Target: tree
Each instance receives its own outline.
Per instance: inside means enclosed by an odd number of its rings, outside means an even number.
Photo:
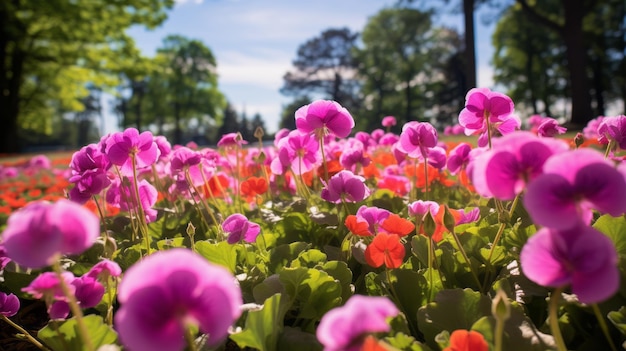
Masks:
[[[593,11],[599,0],[583,0],[577,1],[559,0],[558,12],[546,13],[539,3],[533,5],[526,0],[516,0],[531,19],[538,24],[557,33],[561,38],[565,47],[571,100],[571,117],[570,122],[575,126],[580,128],[584,126],[594,117],[591,104],[590,81],[586,70],[588,61],[587,48],[589,44],[584,36],[583,25],[586,19]]]
[[[295,70],[287,72],[283,78],[284,84],[280,91],[285,95],[297,97],[306,96],[316,96],[337,101],[345,107],[351,109],[358,105],[358,96],[359,82],[355,76],[355,67],[352,55],[352,51],[356,44],[358,34],[352,32],[347,28],[341,29],[326,29],[320,36],[309,40],[298,48],[297,57],[293,62]]]
[[[155,76],[155,80],[160,80],[167,88],[167,94],[159,97],[166,101],[174,121],[174,143],[182,143],[182,130],[181,121],[196,118],[203,120],[207,119],[216,124],[221,121],[221,112],[226,103],[224,96],[218,89],[217,85],[216,62],[211,50],[198,40],[193,40],[177,35],[170,35],[164,39],[162,48],[158,49],[158,62],[162,62]]]
[[[16,152],[20,150],[19,130],[45,127],[59,105],[74,111],[82,109],[81,99],[88,95],[85,82],[91,82],[97,86],[115,85],[115,81],[111,74],[121,50],[130,39],[123,32],[132,25],[143,25],[153,28],[165,19],[167,10],[173,6],[174,0],[132,0],[111,2],[107,0],[41,1],[12,0],[0,2],[0,92],[0,108],[3,127],[0,132],[0,152]]]
[[[286,105],[282,105],[281,118],[279,125],[279,129],[296,130],[295,117],[295,112],[301,107],[311,103],[312,99],[307,96],[300,96],[291,102]]]
[[[238,115],[231,104],[227,103],[224,109],[223,116],[223,121],[222,125],[218,128],[218,137],[230,133],[237,133],[240,129],[240,125],[238,119]]]

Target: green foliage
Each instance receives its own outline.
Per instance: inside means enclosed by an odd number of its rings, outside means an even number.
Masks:
[[[75,318],[71,318],[63,321],[52,321],[45,327],[38,332],[37,337],[46,343],[53,351],[83,351],[88,350],[87,345],[79,338],[78,326]],[[113,344],[117,341],[117,333],[109,326],[104,323],[102,317],[95,315],[88,315],[83,318],[90,339],[92,344],[96,349],[104,345]]]
[[[282,334],[283,330],[283,320],[286,312],[285,307],[287,305],[281,303],[282,298],[282,294],[275,294],[265,300],[262,309],[248,312],[245,321],[245,325],[242,331],[231,336],[231,338],[240,348],[248,347],[260,350],[276,350],[279,338]]]

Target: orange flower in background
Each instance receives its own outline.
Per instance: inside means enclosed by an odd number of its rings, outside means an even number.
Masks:
[[[371,266],[376,268],[381,266],[384,264],[387,268],[391,269],[400,267],[404,261],[405,253],[404,245],[400,241],[400,237],[397,235],[382,232],[375,236],[372,242],[367,247],[365,251],[365,258],[367,263]]]
[[[216,197],[224,196],[224,193],[229,186],[229,181],[227,176],[223,174],[217,174],[209,179],[203,188],[203,190],[205,197],[209,197],[212,195]]]
[[[424,170],[424,163],[419,163],[416,168],[414,165],[406,165],[404,168],[405,175],[412,180],[417,177],[416,183],[416,187],[421,188],[425,188],[426,184],[426,178]],[[435,168],[429,165],[427,166],[428,184],[429,188],[434,180],[439,179],[439,171]]]
[[[327,164],[329,178],[333,176],[342,170],[343,170],[343,168],[338,160],[334,159],[333,160],[327,161],[326,166]],[[324,169],[323,165],[317,168],[317,174],[318,178],[323,179],[324,179]]]
[[[410,221],[406,219],[402,218],[396,214],[390,214],[381,224],[381,228],[390,234],[395,234],[399,236],[405,236],[409,234],[415,230],[415,225]]]
[[[370,236],[373,234],[369,230],[369,224],[365,221],[359,221],[359,218],[355,215],[348,215],[345,220],[345,224],[348,230],[355,235],[360,236]]]
[[[442,351],[489,351],[489,347],[488,344],[481,333],[474,331],[469,331],[460,329],[456,330],[451,334],[449,346]]]
[[[253,197],[257,195],[261,195],[268,191],[268,184],[265,178],[252,176],[248,178],[248,179],[241,183],[241,195],[248,197]]]
[[[374,336],[370,335],[365,338],[365,339],[361,347],[360,351],[386,351],[390,350],[389,348],[385,347],[383,343],[375,338]]]

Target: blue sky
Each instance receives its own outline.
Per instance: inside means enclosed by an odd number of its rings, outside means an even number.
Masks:
[[[133,28],[128,32],[145,55],[153,56],[164,37],[170,34],[177,34],[200,40],[212,50],[217,60],[220,89],[239,113],[243,111],[250,117],[257,112],[261,114],[270,133],[277,130],[281,106],[289,102],[291,98],[281,95],[279,90],[283,83],[282,76],[292,68],[291,61],[295,58],[298,47],[306,41],[319,35],[326,29],[347,27],[356,32],[363,29],[368,19],[382,9],[393,5],[396,0],[317,0],[313,1],[295,0],[178,0],[165,22],[155,30],[149,31],[142,28]],[[478,79],[479,86],[492,86],[491,71],[488,63],[493,51],[490,38],[492,27],[483,26],[477,15],[477,61],[479,66]],[[461,14],[438,18],[434,21],[458,28],[462,28]],[[107,131],[116,130],[112,119],[106,126]]]

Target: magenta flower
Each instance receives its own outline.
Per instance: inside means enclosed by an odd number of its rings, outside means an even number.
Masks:
[[[388,128],[396,125],[397,123],[396,118],[393,116],[387,116],[382,118],[382,126],[386,127]]]
[[[473,88],[467,94],[465,108],[459,113],[459,124],[465,128],[465,134],[470,135],[474,134],[478,131],[484,131],[488,122],[493,123],[503,122],[513,113],[514,105],[510,97],[502,93],[494,92],[487,88]]]
[[[110,185],[110,181],[107,175],[107,170],[111,165],[106,155],[102,154],[97,144],[90,144],[83,147],[78,151],[73,154],[70,164],[71,175],[69,181],[75,185],[70,191],[69,195],[71,200],[83,204],[94,195],[98,194],[105,188]]]
[[[356,216],[358,222],[366,222],[368,225],[368,231],[373,235],[377,234],[378,228],[382,223],[382,222],[388,218],[391,212],[385,209],[380,208],[373,206],[361,206],[357,211]]]
[[[412,121],[405,124],[402,129],[399,140],[397,144],[397,149],[408,156],[414,158],[420,157],[427,158],[429,149],[437,146],[438,139],[437,130],[429,123]]]
[[[389,332],[391,329],[387,321],[388,318],[394,317],[400,313],[397,307],[386,297],[373,296],[353,295],[343,306],[335,308],[326,313],[322,318],[316,332],[317,338],[324,347],[324,351],[360,351],[366,336],[371,333]]]
[[[354,202],[358,202],[363,200],[370,195],[370,189],[364,184],[365,180],[363,177],[355,175],[355,174],[348,170],[342,170],[330,178],[328,182],[321,192],[321,197],[325,200],[334,203],[339,203],[343,201]]]
[[[573,293],[577,295],[580,301],[584,303],[597,303],[607,299],[617,291],[619,284],[618,256],[612,241],[605,235],[591,227],[585,226],[578,226],[565,231],[548,228],[541,229],[529,239],[522,249],[520,257],[522,271],[532,281],[540,285],[550,287],[562,287],[570,285]]]
[[[115,262],[107,259],[103,259],[92,267],[84,276],[95,278],[101,281],[106,281],[106,277],[119,277],[122,272],[121,267]]]
[[[0,292],[0,314],[6,317],[10,317],[16,314],[19,310],[20,306],[20,302],[18,297],[11,293],[7,295],[3,292]]]
[[[351,132],[355,125],[354,119],[347,110],[338,103],[334,101],[326,100],[316,100],[310,104],[300,107],[295,113],[295,120],[297,129],[304,133],[314,133],[317,137],[324,136],[329,133],[341,138],[347,137]]]
[[[123,211],[132,211],[136,214],[139,210],[135,196],[135,186],[133,182],[129,184],[123,184],[119,180],[115,180],[106,192],[106,201],[110,204],[118,207]],[[138,186],[139,200],[148,223],[155,221],[157,217],[157,210],[152,208],[156,202],[158,193],[155,187],[149,183],[145,178],[139,181]]]
[[[357,167],[364,167],[370,165],[371,159],[365,153],[365,149],[363,144],[357,140],[354,140],[354,142],[346,146],[341,153],[339,161],[343,168],[350,170],[354,172]]]
[[[482,153],[472,160],[470,164],[472,168],[471,173],[472,182],[479,194],[486,197],[493,197],[503,200],[510,200],[523,191],[527,183],[543,172],[543,165],[551,155],[568,150],[568,145],[563,141],[550,138],[541,138],[529,132],[519,131],[499,138],[494,139],[493,148]]]
[[[470,152],[472,149],[471,145],[467,143],[461,143],[451,150],[448,156],[447,163],[447,168],[451,174],[456,174],[464,168],[466,167],[469,162],[470,158]]]
[[[103,285],[94,278],[85,276],[78,278],[71,276],[70,286],[77,301],[79,306],[84,309],[94,307],[98,305],[104,295],[105,289]],[[51,319],[65,319],[69,316],[70,308],[66,298],[63,296],[62,298],[58,298],[48,306],[48,313]]]
[[[423,219],[426,214],[430,212],[433,217],[439,212],[440,204],[434,201],[430,201],[418,200],[413,202],[408,205],[408,212],[409,216],[418,218],[419,219]]]
[[[567,128],[560,126],[555,119],[546,117],[541,123],[537,128],[537,135],[544,137],[554,137],[555,135],[564,134],[567,130]]]
[[[140,133],[136,128],[128,128],[122,132],[112,133],[105,141],[105,153],[108,157],[111,163],[120,167],[120,172],[124,175],[129,176],[133,176],[133,157],[135,160],[135,165],[137,170],[149,167],[157,161],[160,152],[158,147],[151,132],[147,131]]]
[[[457,221],[457,225],[468,223],[472,223],[478,221],[480,218],[480,208],[476,207],[468,211],[464,210],[466,209],[461,209],[457,210],[461,216],[461,218]]]
[[[9,217],[6,228],[2,234],[3,242],[7,256],[20,265],[32,268],[40,268],[50,265],[63,254],[76,255],[81,253],[93,245],[100,234],[100,225],[98,217],[86,208],[71,201],[62,199],[54,203],[50,203],[42,201],[34,202],[15,212]]]
[[[154,136],[154,142],[156,143],[157,147],[159,150],[159,155],[158,160],[160,160],[164,159],[168,157],[172,150],[172,147],[170,143],[167,139],[166,137],[160,135],[158,136]]]
[[[145,258],[129,268],[125,274],[119,286],[118,299],[121,305],[115,316],[115,326],[123,345],[133,351],[153,350],[172,351],[182,350],[186,344],[185,339],[186,330],[191,325],[197,326],[200,332],[208,335],[208,347],[217,346],[227,337],[229,329],[241,314],[242,297],[240,289],[233,275],[223,267],[211,263],[202,257],[186,249],[176,248],[157,252]]]
[[[240,133],[228,133],[223,135],[220,139],[217,144],[218,147],[231,147],[236,146],[240,147],[245,144],[247,144],[247,141],[243,139]]]
[[[598,141],[603,144],[607,144],[612,140],[621,150],[626,150],[626,115],[618,115],[620,116],[604,117],[600,123],[597,130],[598,136]]]
[[[585,139],[595,139],[599,137],[598,130],[599,127],[601,123],[605,117],[603,116],[599,116],[589,121],[585,127],[583,129],[583,135]]]
[[[228,236],[227,241],[230,244],[234,244],[244,240],[245,242],[252,243],[256,242],[256,239],[260,232],[260,226],[256,223],[249,221],[243,214],[235,213],[226,218],[222,224],[222,228]]]
[[[626,212],[626,182],[623,175],[615,168],[611,162],[604,159],[601,153],[587,148],[568,151],[554,156],[547,160],[543,167],[544,174],[531,181],[524,197],[524,205],[532,219],[537,224],[563,230],[576,226],[580,223],[589,224],[593,218],[592,209],[614,216],[618,216]]]

